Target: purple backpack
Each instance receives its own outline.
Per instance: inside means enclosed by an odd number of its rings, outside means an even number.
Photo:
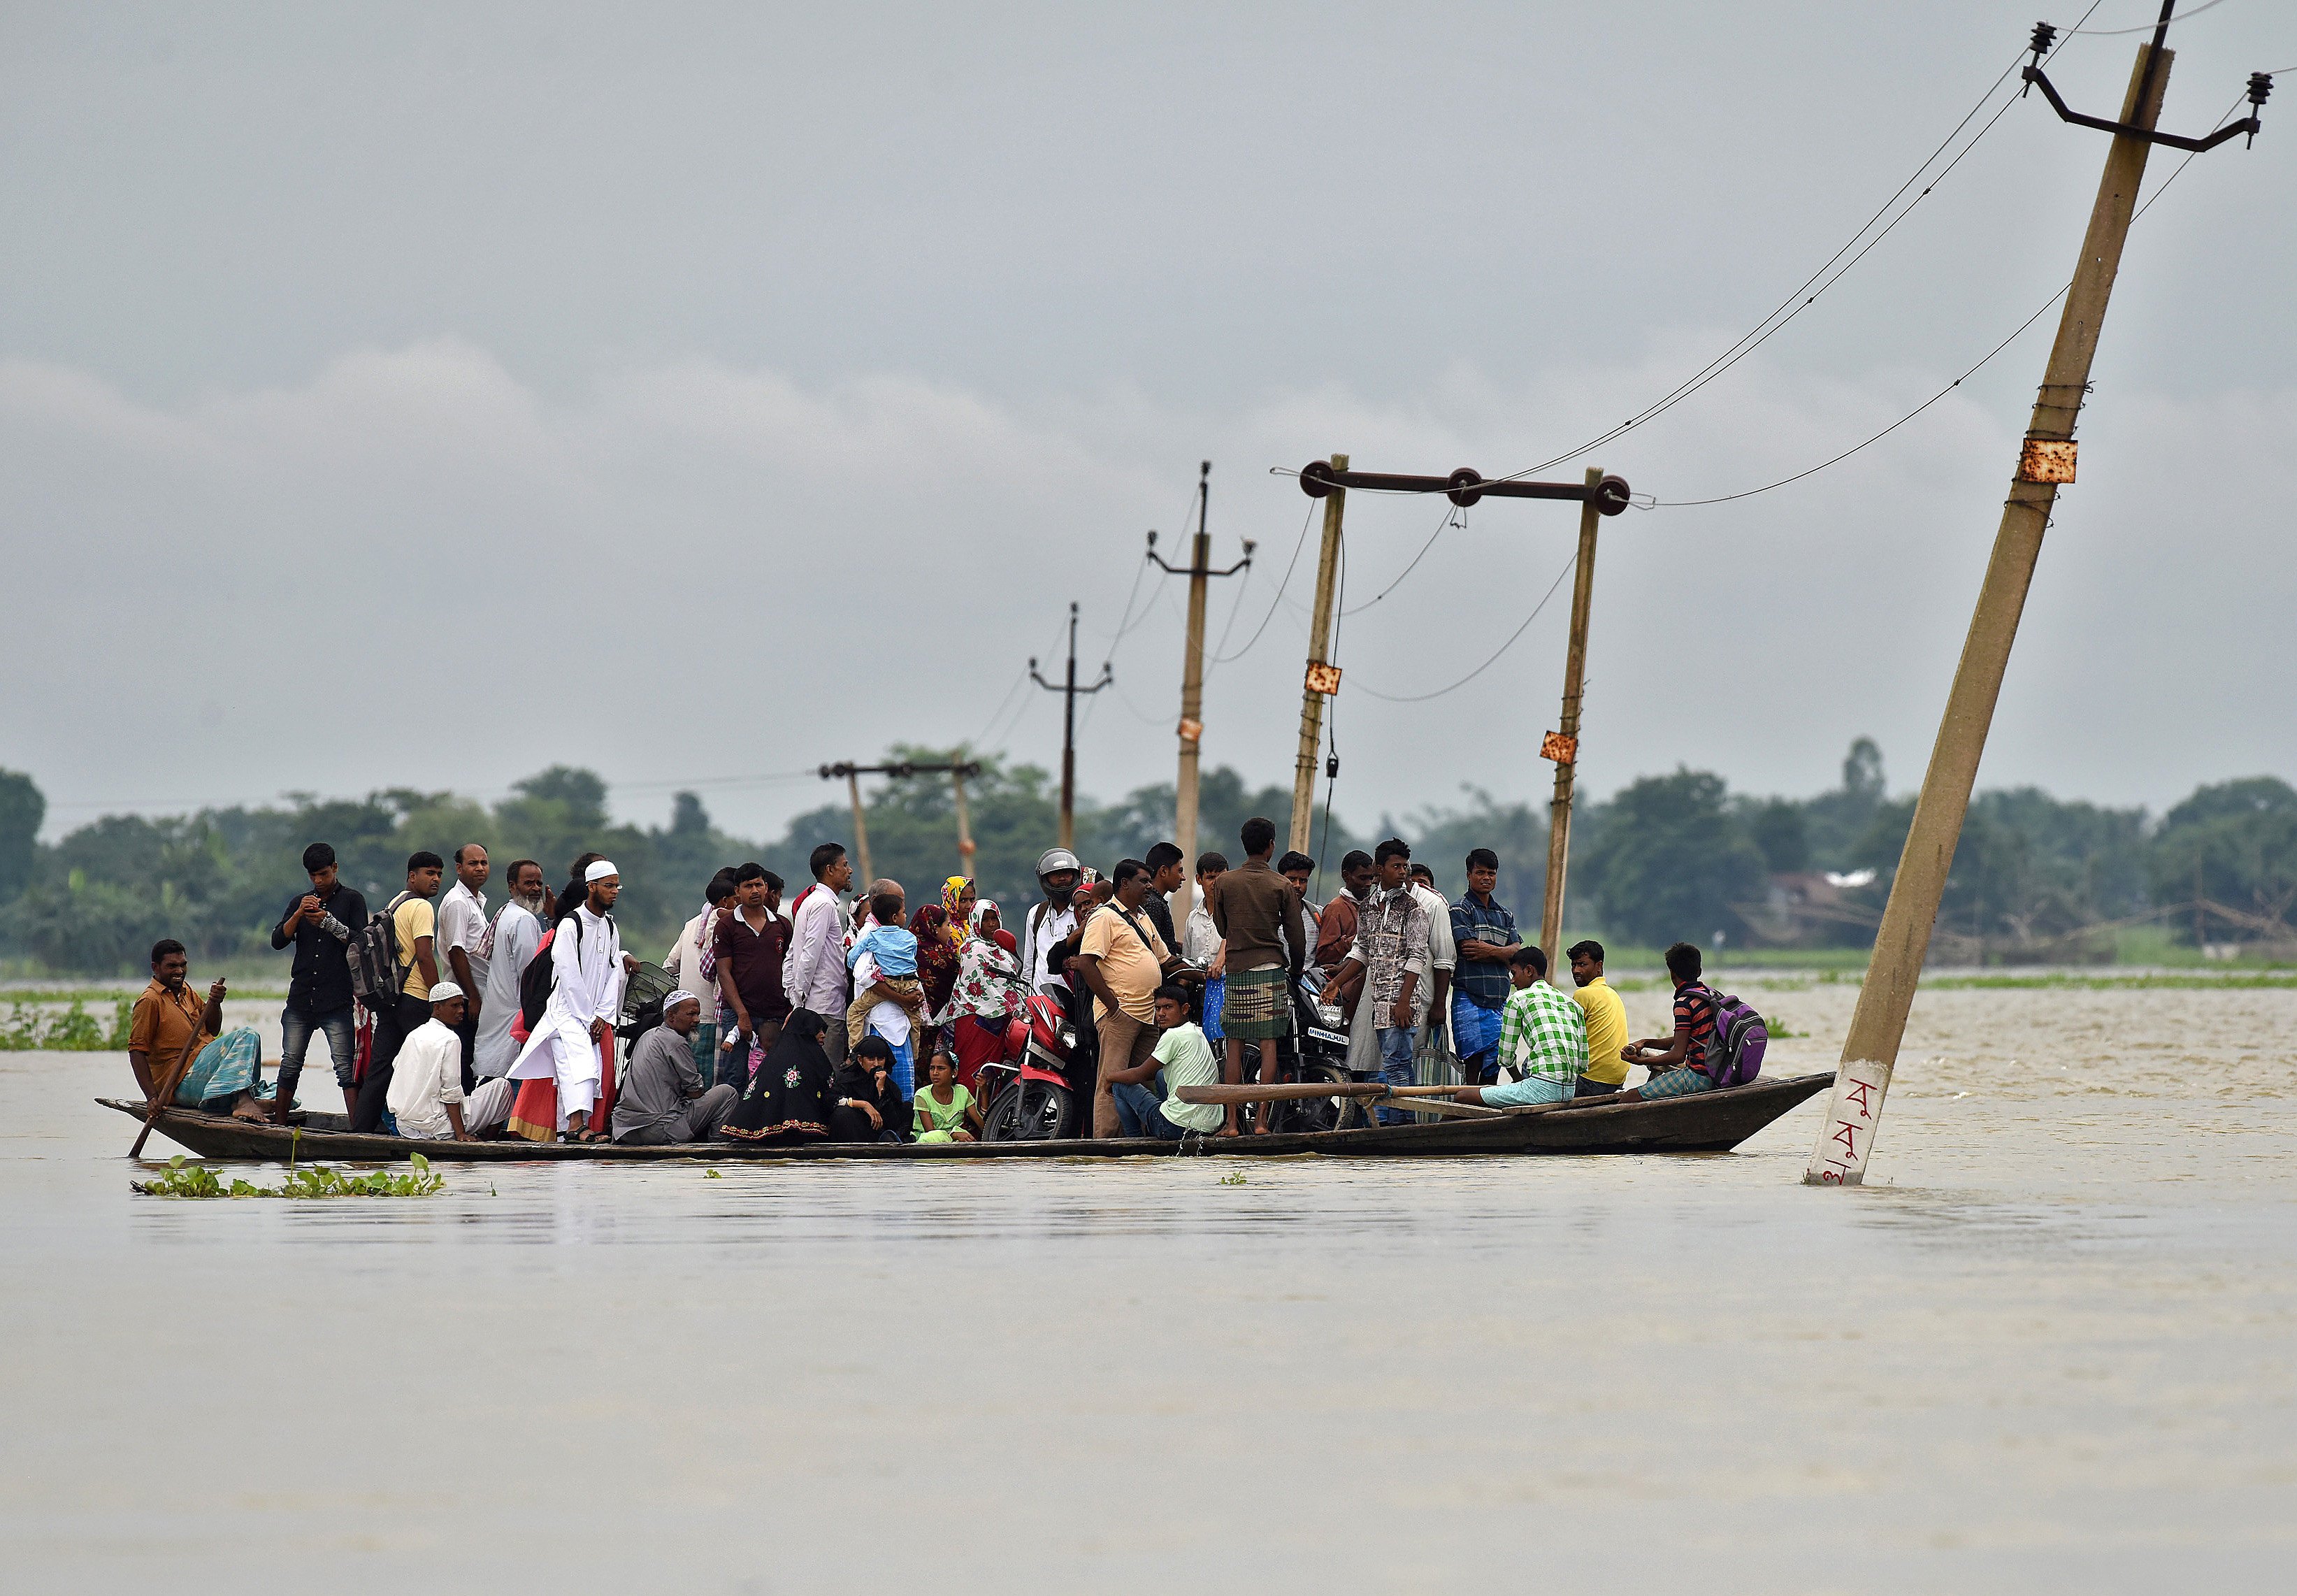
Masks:
[[[1715,1028],[1702,1067],[1716,1090],[1750,1084],[1757,1079],[1769,1038],[1764,1017],[1735,996],[1725,995],[1709,987],[1703,989],[1715,1007]]]

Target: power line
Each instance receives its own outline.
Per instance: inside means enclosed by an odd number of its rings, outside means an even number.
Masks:
[[[1447,505],[1444,517],[1436,530],[1423,544],[1401,573],[1371,599],[1357,607],[1355,613],[1372,607],[1394,591],[1412,572],[1445,531],[1450,528],[1457,518],[1464,528],[1464,513],[1460,506]]]
[[[2113,37],[2152,32],[2161,24],[2157,22],[2116,29],[2086,29],[2078,26],[2068,32],[2087,37]],[[2167,20],[2173,23],[2211,10],[2222,4],[2225,0],[2204,0],[2204,3],[2178,12]],[[2090,8],[2093,12],[2097,8],[2095,4]]]
[[[1835,457],[1785,478],[1752,489],[1714,498],[1691,501],[1657,501],[1642,508],[1699,507],[1759,495],[1792,483],[1841,462],[1901,428],[1948,395],[2001,353],[2064,296],[2072,284],[2070,280],[1981,358],[1910,412]],[[2200,152],[2191,152],[2133,213],[2132,226],[2147,212]],[[2221,128],[2246,96],[2238,96],[2218,120]]]
[[[1269,611],[1247,643],[1233,654],[1221,654],[1216,648],[1213,658],[1206,662],[1210,665],[1224,664],[1240,659],[1250,651],[1265,631],[1277,609],[1283,602],[1317,506],[1312,500],[1282,580],[1272,599]]]
[[[1560,588],[1562,579],[1570,573],[1577,563],[1577,548],[1539,603],[1494,653],[1464,677],[1447,687],[1429,693],[1412,695],[1391,695],[1358,685],[1358,689],[1371,696],[1392,703],[1405,703],[1423,702],[1445,695],[1468,684],[1487,669],[1512,647]]]

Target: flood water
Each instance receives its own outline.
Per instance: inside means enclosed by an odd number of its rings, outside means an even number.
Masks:
[[[2297,1556],[2297,991],[1929,991],[1919,1002],[1865,1190],[1800,1186],[1822,1104],[1808,1104],[1733,1155],[1678,1157],[885,1165],[449,1168],[449,1194],[422,1201],[172,1202],[130,1195],[129,1123],[87,1100],[128,1085],[121,1055],[0,1054],[0,1565],[10,1590],[330,1591],[1063,1592],[1342,1591],[2062,1592],[2286,1591]],[[1794,1031],[1766,1071],[1832,1067],[1856,989],[1733,984]],[[1636,1032],[1659,1029],[1663,999],[1629,995]]]

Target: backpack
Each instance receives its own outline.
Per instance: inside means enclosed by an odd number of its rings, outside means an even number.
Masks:
[[[520,1009],[523,1026],[530,1035],[539,1022],[555,986],[556,975],[554,962],[547,957],[551,949],[559,926],[572,922],[578,958],[580,955],[581,931],[580,917],[569,914],[545,932],[520,979]],[[604,917],[609,925],[615,924],[612,916]]]
[[[372,915],[346,944],[346,958],[354,995],[370,1009],[375,1009],[382,1001],[394,1000],[402,991],[407,969],[399,963],[394,914],[411,894],[402,891],[378,915]]]
[[[1764,1017],[1736,996],[1725,995],[1709,987],[1702,988],[1715,1008],[1715,1027],[1701,1069],[1717,1090],[1748,1084],[1757,1080],[1769,1038]]]

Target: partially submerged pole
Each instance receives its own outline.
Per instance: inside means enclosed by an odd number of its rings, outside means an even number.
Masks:
[[[1585,656],[1597,536],[1601,513],[1593,490],[1603,478],[1601,469],[1590,467],[1585,473],[1590,495],[1584,505],[1579,531],[1565,675],[1559,733],[1543,740],[1542,754],[1556,762],[1540,944],[1547,958],[1551,982],[1557,982],[1578,739],[1581,723]]]
[[[1321,736],[1323,697],[1338,690],[1338,674],[1329,663],[1335,581],[1339,555],[1346,490],[1335,487],[1326,495],[1319,568],[1313,610],[1288,846],[1293,851],[1307,852],[1311,836],[1317,746]],[[1334,470],[1346,471],[1350,457],[1335,453],[1330,459]]]
[[[1813,1185],[1859,1185],[1863,1178],[2020,621],[2060,481],[2071,481],[2074,430],[2151,145],[2138,132],[2121,132],[2112,141],[2083,245],[1939,729],[1842,1051],[1834,1093],[1804,1180]],[[2157,33],[2153,43],[2140,48],[2120,122],[2149,133],[2157,122],[2172,58]]]

